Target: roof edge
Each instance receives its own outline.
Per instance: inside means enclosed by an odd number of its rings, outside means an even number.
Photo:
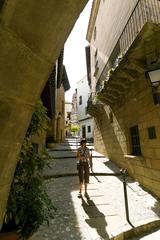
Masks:
[[[100,0],[93,0],[91,11],[90,17],[88,25],[87,33],[86,38],[86,39],[89,43],[91,40],[92,35],[95,23],[97,16],[98,11],[100,3]]]

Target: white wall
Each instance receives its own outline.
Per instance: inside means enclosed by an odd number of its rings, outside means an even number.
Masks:
[[[89,138],[93,138],[94,127],[93,122],[93,118],[89,118],[91,119],[87,119],[79,122],[80,128],[80,136],[82,139],[82,126],[85,126],[86,132],[86,138],[88,139]],[[91,128],[91,132],[88,132],[88,126],[92,127]]]
[[[86,111],[87,103],[90,91],[89,84],[88,86],[87,76],[84,77],[84,78],[77,82],[77,104],[78,116],[78,120],[81,120],[88,117],[90,115],[86,114]],[[81,95],[82,99],[82,103],[83,104],[79,105],[79,99]]]
[[[84,77],[84,78],[77,82],[77,103],[78,121],[81,128],[80,132],[81,138],[82,136],[82,126],[85,126],[86,128],[86,138],[92,138],[93,136],[93,121],[90,115],[88,114],[86,114],[86,110],[88,98],[90,94],[90,89],[88,83],[87,76]],[[91,126],[91,133],[88,133],[88,126]],[[79,101],[81,95],[82,99],[82,103],[80,106]]]

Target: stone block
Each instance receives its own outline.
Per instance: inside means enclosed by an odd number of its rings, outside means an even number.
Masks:
[[[158,147],[157,149],[157,146],[154,150],[155,155],[152,157],[158,160],[158,158],[160,163],[160,148]]]
[[[147,147],[143,150],[143,154],[145,158],[150,158],[150,159],[154,158],[155,154],[154,148],[147,148]]]
[[[43,0],[39,0],[38,2],[34,2],[31,0],[25,0],[23,1],[15,1],[11,5],[10,1],[5,4],[5,8],[3,11],[3,22],[17,35],[34,51],[38,54],[45,57],[49,61],[53,63],[56,58],[57,58],[59,53],[73,26],[75,21],[78,17],[83,8],[87,2],[87,0],[79,1],[78,0],[72,1],[67,1],[67,0],[60,2],[57,0],[49,0],[45,5]]]
[[[160,170],[160,159],[158,160],[152,160],[151,163],[152,168],[155,169]]]
[[[146,167],[151,168],[151,158],[146,158]]]
[[[134,170],[136,174],[137,175],[144,176],[145,175],[144,168],[140,166],[134,166]]]
[[[160,171],[158,170],[151,169],[150,172],[151,170],[152,179],[157,181],[160,182]],[[156,184],[159,185],[159,184],[160,183]]]
[[[149,177],[144,177],[144,175],[141,179],[142,182],[145,187],[146,185],[146,187],[151,189],[153,187],[153,183],[152,179],[147,178]]]
[[[160,193],[159,182],[156,181],[156,183],[154,180],[153,184],[152,189],[151,189],[154,194],[159,198],[160,198]]]
[[[1,171],[0,180],[0,189],[5,185],[11,184],[14,172],[17,162],[17,156],[20,150],[21,144],[17,144],[13,143],[12,144],[9,148],[9,146],[1,146],[0,149],[0,159],[4,159],[4,161],[0,161],[0,167]],[[3,198],[2,195],[1,198]]]
[[[22,41],[6,30],[4,30],[0,25],[0,47],[1,51],[0,60],[0,77],[1,75],[0,88],[2,93],[1,96],[13,98],[16,98],[23,102],[34,104],[43,89],[44,85],[47,80],[52,67],[52,63],[47,62],[45,59],[41,58],[29,49]]]
[[[33,113],[34,107],[28,104],[28,105],[23,102],[17,101],[17,99],[5,98],[0,97],[0,109],[2,116],[0,120],[1,129],[0,134],[0,146],[6,146],[10,147],[14,144],[21,144],[23,140],[24,136],[25,133],[29,123],[30,122],[32,113]]]
[[[148,168],[144,167],[144,176],[148,178],[153,179],[153,174],[151,168]]]
[[[10,184],[6,185],[2,186],[4,187],[0,187],[0,194],[1,198],[0,205],[0,219],[3,219],[5,215],[6,204],[7,202],[9,192],[10,188]],[[0,229],[2,226],[2,221],[0,221]]]

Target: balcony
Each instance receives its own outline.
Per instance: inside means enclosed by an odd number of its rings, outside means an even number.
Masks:
[[[96,98],[96,96],[95,92],[92,92],[89,97],[88,99],[87,106],[87,110],[86,108],[87,114],[88,114],[94,117],[95,117],[102,113],[103,109],[103,104],[99,102]]]
[[[148,71],[160,68],[160,5],[160,1],[156,0],[139,0],[132,13],[122,33],[119,38],[115,47],[97,83],[96,89],[98,98],[100,101],[108,105],[113,105],[118,102],[122,102],[124,98],[123,97],[130,87],[133,82],[142,74]]]

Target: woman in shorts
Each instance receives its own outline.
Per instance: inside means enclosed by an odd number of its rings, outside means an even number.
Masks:
[[[77,158],[79,162],[78,167],[79,165],[78,169],[79,181],[80,186],[79,197],[81,197],[83,185],[84,185],[85,193],[85,197],[89,197],[88,193],[87,192],[87,185],[89,182],[89,164],[91,167],[91,157],[89,148],[87,148],[86,143],[87,143],[86,139],[82,139],[80,143],[81,146],[78,148],[77,153]]]

